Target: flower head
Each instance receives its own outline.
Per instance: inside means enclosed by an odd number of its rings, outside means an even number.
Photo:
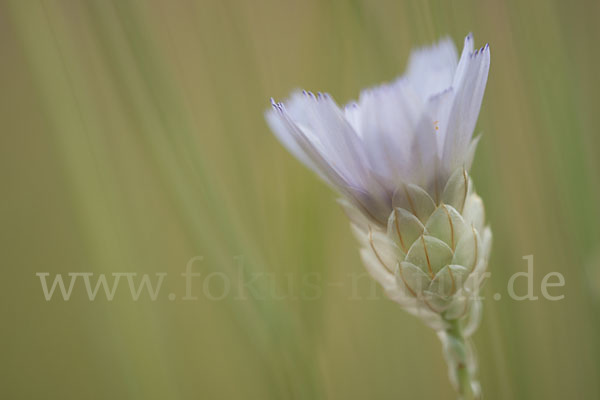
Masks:
[[[405,187],[410,184],[423,188],[437,204],[448,180],[454,171],[463,168],[469,170],[478,139],[472,139],[488,75],[490,56],[488,45],[474,51],[473,38],[470,34],[466,37],[460,59],[451,40],[445,38],[433,46],[414,51],[410,57],[406,73],[395,81],[363,91],[358,100],[340,108],[329,94],[296,92],[284,103],[272,102],[273,108],[265,114],[272,130],[287,149],[335,189],[375,225],[385,226],[394,207],[406,205]]]
[[[481,274],[486,270],[491,244],[491,230],[485,225],[483,203],[476,193],[468,173],[477,143],[472,137],[487,80],[490,58],[488,45],[473,51],[473,38],[468,34],[459,60],[452,41],[445,39],[430,48],[420,49],[412,53],[406,73],[394,82],[363,91],[357,101],[340,108],[328,94],[296,92],[284,103],[272,102],[273,108],[265,115],[273,131],[289,151],[319,175],[343,196],[340,201],[352,223],[353,231],[361,246],[361,256],[368,271],[382,286],[389,297],[436,329],[442,331],[457,321],[468,321],[465,334],[470,335],[478,325],[480,304],[478,296]]]

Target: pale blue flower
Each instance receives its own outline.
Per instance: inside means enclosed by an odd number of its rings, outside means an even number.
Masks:
[[[410,183],[425,189],[436,203],[451,174],[459,168],[469,169],[477,142],[473,135],[487,80],[490,61],[489,45],[474,51],[473,38],[470,33],[466,38],[460,60],[452,40],[444,39],[433,46],[416,50],[411,54],[405,74],[391,83],[364,90],[357,101],[340,108],[329,94],[313,94],[309,92],[295,92],[283,103],[272,101],[273,108],[266,113],[266,118],[272,130],[288,150],[340,193],[374,223],[385,227],[398,197],[398,189]]]

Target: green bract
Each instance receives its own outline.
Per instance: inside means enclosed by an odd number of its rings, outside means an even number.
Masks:
[[[352,222],[354,231],[361,244],[361,253],[368,270],[383,286],[387,295],[404,306],[412,313],[420,316],[437,329],[442,329],[445,321],[470,317],[473,328],[477,324],[479,305],[478,291],[487,265],[491,241],[491,230],[484,225],[484,213],[482,201],[475,192],[472,182],[464,168],[459,168],[451,175],[437,201],[426,190],[414,185],[404,185],[395,192],[393,200],[393,210],[389,216],[387,226],[374,223],[348,202],[340,200]]]

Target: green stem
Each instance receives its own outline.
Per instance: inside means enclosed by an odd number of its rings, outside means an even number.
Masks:
[[[459,394],[459,400],[475,400],[479,397],[473,392],[473,378],[470,371],[469,364],[470,363],[467,344],[462,332],[461,324],[459,320],[447,320],[448,328],[442,333],[446,336],[443,340],[445,354],[455,386]]]

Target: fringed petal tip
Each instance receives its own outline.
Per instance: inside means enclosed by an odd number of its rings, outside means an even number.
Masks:
[[[385,225],[398,197],[396,190],[400,184],[415,184],[424,189],[436,204],[451,174],[459,167],[469,171],[478,139],[472,137],[488,77],[490,48],[489,43],[475,50],[473,34],[469,33],[464,40],[464,45],[460,58],[451,40],[445,37],[432,46],[416,49],[410,56],[406,74],[392,82],[362,91],[357,102],[351,102],[341,109],[329,93],[296,90],[283,102],[270,98],[271,109],[264,116],[277,137],[289,151],[347,199],[371,221],[381,227]],[[409,209],[409,203],[400,205]]]

